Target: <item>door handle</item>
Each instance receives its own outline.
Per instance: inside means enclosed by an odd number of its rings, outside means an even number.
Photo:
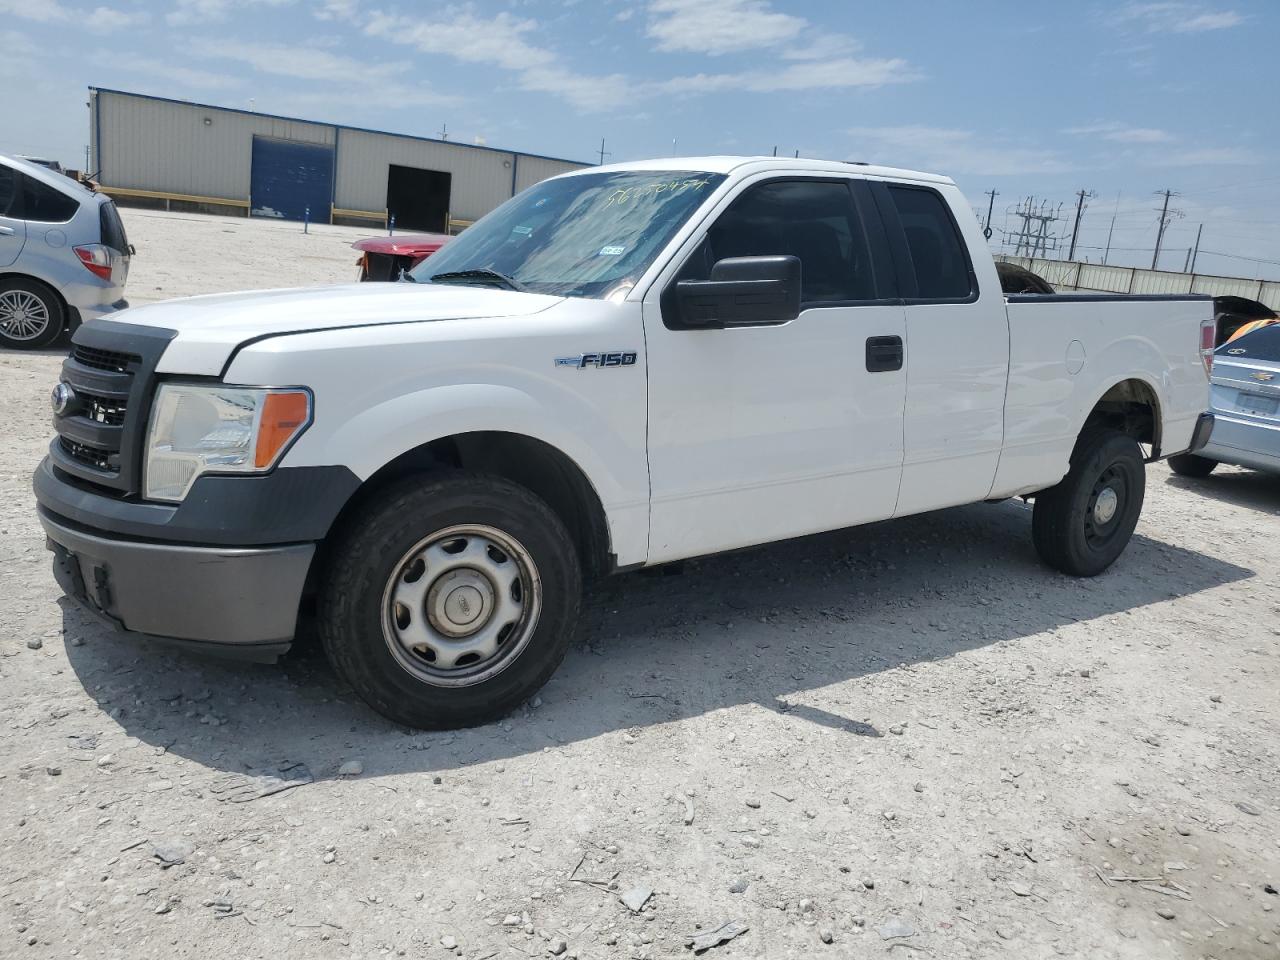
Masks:
[[[904,360],[904,347],[902,338],[898,336],[878,336],[868,338],[866,342],[866,368],[868,372],[885,372],[901,370]]]
[[[0,235],[14,235],[16,232],[15,228],[4,225],[0,225]]]

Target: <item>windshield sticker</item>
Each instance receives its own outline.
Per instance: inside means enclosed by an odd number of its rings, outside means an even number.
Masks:
[[[512,227],[512,233],[527,236],[531,234],[533,229],[531,226],[523,225]]]
[[[624,254],[626,247],[624,246],[604,246],[599,252],[599,256],[618,256]]]
[[[616,205],[626,205],[632,201],[665,193],[677,193],[704,189],[710,185],[710,180],[692,178],[683,180],[676,179],[617,189],[607,197],[606,207]]]

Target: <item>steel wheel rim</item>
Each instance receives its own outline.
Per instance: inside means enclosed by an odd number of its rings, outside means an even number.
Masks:
[[[26,341],[34,339],[46,330],[50,321],[49,308],[40,298],[25,290],[11,290],[0,293],[0,329],[12,340]]]
[[[1103,547],[1115,537],[1121,526],[1121,521],[1129,492],[1129,481],[1120,465],[1112,464],[1099,475],[1092,488],[1085,512],[1085,532],[1088,543],[1095,548]]]
[[[392,569],[382,596],[382,630],[388,648],[401,667],[420,680],[434,686],[461,687],[485,682],[509,666],[527,645],[536,629],[541,605],[541,581],[531,555],[517,540],[499,529],[484,525],[464,524],[447,527],[420,540],[402,556]]]

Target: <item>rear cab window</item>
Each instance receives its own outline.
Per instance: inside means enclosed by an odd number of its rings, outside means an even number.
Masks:
[[[907,302],[966,302],[976,298],[977,286],[967,248],[948,204],[938,192],[930,188],[890,183],[888,192],[900,222],[915,279],[916,292]]]
[[[71,220],[79,209],[80,203],[77,199],[61,192],[25,174],[19,174],[21,181],[23,212],[23,219],[33,222],[64,223]]]

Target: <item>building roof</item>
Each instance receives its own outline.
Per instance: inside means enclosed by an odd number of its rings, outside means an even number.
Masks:
[[[139,93],[91,85],[87,88],[93,93],[103,93],[197,108],[291,122],[303,123],[332,128],[459,147],[476,150],[500,153],[591,167],[589,162],[537,154],[521,151],[455,141],[317,120],[262,112]]]

